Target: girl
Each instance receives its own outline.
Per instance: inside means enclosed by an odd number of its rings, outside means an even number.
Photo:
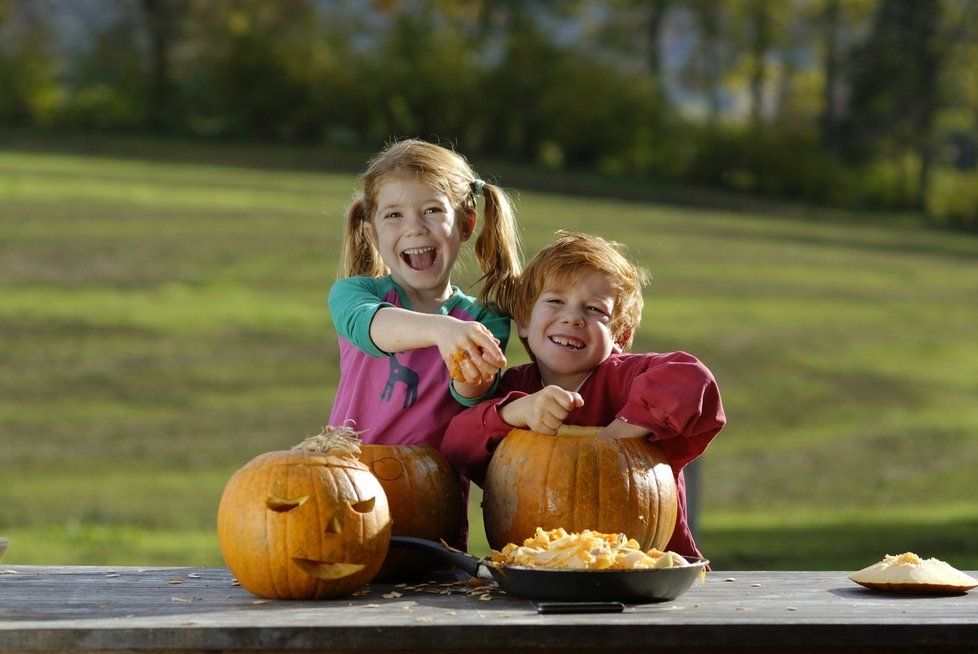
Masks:
[[[350,207],[347,216],[344,259],[347,277],[337,282],[329,293],[329,307],[340,345],[340,381],[329,422],[336,425],[352,422],[366,443],[427,444],[439,449],[447,425],[456,413],[492,395],[500,369],[507,363],[503,354],[509,335],[509,318],[497,308],[507,304],[520,268],[515,218],[504,190],[479,179],[461,155],[418,139],[394,143],[372,160],[362,177],[363,192]],[[450,276],[462,245],[476,231],[478,195],[484,196],[483,225],[474,250],[483,273],[483,286],[477,301],[450,284]]]

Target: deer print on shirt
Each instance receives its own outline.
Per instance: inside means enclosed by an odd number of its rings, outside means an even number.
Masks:
[[[418,390],[419,376],[417,372],[400,364],[394,355],[389,357],[390,367],[389,377],[382,392],[380,399],[387,402],[391,401],[396,382],[400,381],[404,383],[406,387],[404,398],[402,404],[402,409],[408,408],[416,402]]]

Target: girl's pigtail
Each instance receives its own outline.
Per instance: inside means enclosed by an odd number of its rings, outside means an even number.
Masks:
[[[366,230],[368,218],[365,199],[361,196],[348,207],[344,246],[344,276],[351,276],[364,275],[374,277],[379,277],[386,275],[388,271]]]
[[[481,279],[484,283],[479,295],[481,303],[495,312],[511,317],[515,298],[516,282],[521,269],[519,237],[517,232],[515,214],[507,196],[503,190],[497,186],[486,183],[482,189],[485,204],[484,213],[484,224],[475,245],[475,256],[484,274]]]

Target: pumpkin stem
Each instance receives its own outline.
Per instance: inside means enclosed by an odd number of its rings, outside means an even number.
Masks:
[[[301,442],[290,449],[296,450],[301,449],[326,454],[333,454],[341,456],[350,456],[356,458],[361,452],[359,435],[364,432],[355,430],[347,425],[338,426],[326,425],[319,434],[307,437]]]

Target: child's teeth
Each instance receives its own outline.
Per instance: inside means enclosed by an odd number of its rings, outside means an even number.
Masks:
[[[406,249],[402,253],[402,258],[413,268],[417,270],[425,270],[429,269],[433,266],[436,255],[436,248],[429,246],[423,247]]]
[[[551,337],[551,340],[555,343],[559,345],[567,347],[571,347],[579,349],[584,346],[583,344],[565,339],[557,337]]]

